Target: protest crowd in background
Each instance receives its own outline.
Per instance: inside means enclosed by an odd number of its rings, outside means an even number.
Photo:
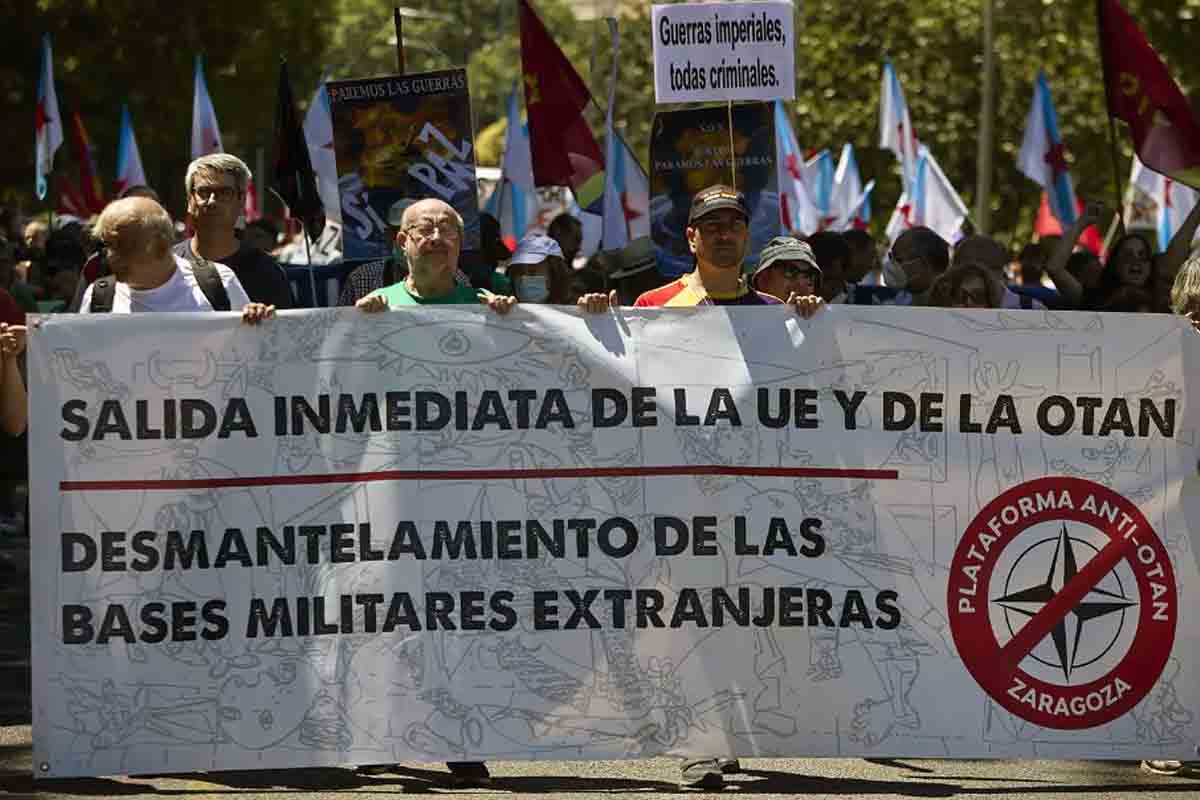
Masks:
[[[185,186],[188,206],[164,212],[142,169],[132,128],[122,135],[121,171],[109,203],[77,197],[67,209],[46,185],[63,132],[53,100],[52,58],[47,39],[39,97],[38,180],[41,203],[55,205],[55,213],[0,210],[0,407],[6,440],[5,481],[0,500],[0,536],[28,536],[23,483],[23,387],[20,363],[27,314],[232,309],[252,323],[270,324],[272,310],[357,305],[365,311],[397,310],[426,303],[483,303],[503,314],[516,302],[576,307],[586,313],[619,313],[620,306],[756,305],[790,301],[819,324],[821,304],[896,305],[965,310],[1186,314],[1200,310],[1200,258],[1194,251],[1200,211],[1192,186],[1200,185],[1200,122],[1179,117],[1178,90],[1154,88],[1181,137],[1151,150],[1140,146],[1149,136],[1123,96],[1110,100],[1110,114],[1132,123],[1137,160],[1121,207],[1077,199],[1067,172],[1046,76],[1038,76],[1019,169],[1042,189],[1039,232],[1033,241],[1004,241],[974,232],[966,207],[916,132],[893,66],[883,66],[878,146],[895,153],[906,187],[886,228],[871,224],[871,186],[864,186],[848,144],[836,168],[828,151],[802,151],[791,130],[785,101],[762,105],[773,135],[773,193],[724,186],[739,176],[721,173],[686,192],[690,206],[676,210],[676,250],[660,236],[650,207],[665,200],[643,168],[648,154],[632,154],[610,127],[598,142],[577,110],[552,131],[537,126],[527,75],[545,68],[540,92],[579,93],[562,71],[565,60],[535,19],[522,21],[528,127],[522,126],[514,90],[507,147],[498,180],[479,183],[475,218],[459,214],[459,204],[406,196],[375,210],[384,248],[368,257],[344,255],[343,237],[353,224],[318,141],[310,139],[322,124],[297,119],[286,74],[281,76],[274,156],[266,175],[251,175],[249,154],[223,154],[214,106],[197,63],[191,166],[186,175],[161,176]],[[127,235],[158,249],[146,289],[133,283],[119,261],[132,258]],[[740,268],[727,286],[704,285],[695,262],[735,256]],[[448,242],[458,259],[452,270],[434,275],[423,272],[426,250]],[[290,203],[283,220],[258,215],[259,201],[268,188]],[[737,763],[715,757],[696,773],[707,785]],[[609,169],[600,198],[587,196],[607,157],[625,161],[623,169]],[[486,780],[486,768],[468,763],[458,767],[467,780]],[[1112,17],[1110,35],[1140,37],[1125,21]],[[555,202],[539,205],[536,193],[557,185]],[[1135,198],[1158,202],[1149,216],[1133,207]],[[1139,213],[1153,227],[1125,230]],[[546,40],[535,53],[525,49],[538,36]],[[764,208],[773,216],[764,230],[760,217]],[[577,174],[584,162],[600,168]]]

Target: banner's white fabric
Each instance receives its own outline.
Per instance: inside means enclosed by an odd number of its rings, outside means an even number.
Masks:
[[[627,758],[663,754],[991,757],[1190,757],[1200,737],[1200,627],[1198,601],[1197,409],[1189,400],[1200,341],[1177,317],[833,307],[804,322],[788,309],[627,309],[603,316],[521,305],[505,318],[479,307],[430,308],[369,316],[351,309],[287,312],[255,329],[217,314],[42,317],[30,340],[35,771],[46,776],[258,768],[413,760]]]
[[[677,103],[703,101],[768,100],[791,100],[795,98],[795,86],[793,4],[789,2],[689,3],[652,6],[652,44],[655,78],[656,103]]]

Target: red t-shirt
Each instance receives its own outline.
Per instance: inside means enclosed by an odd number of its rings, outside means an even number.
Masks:
[[[634,307],[692,307],[700,305],[759,305],[780,304],[780,300],[770,295],[754,290],[743,284],[735,294],[728,296],[716,296],[705,291],[694,278],[694,273],[690,273],[666,285],[641,294],[634,303]]]

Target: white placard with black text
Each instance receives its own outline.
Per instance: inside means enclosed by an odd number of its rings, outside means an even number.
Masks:
[[[656,103],[747,100],[751,101],[790,100],[795,98],[795,85],[793,3],[789,2],[747,2],[743,3],[701,3],[654,5],[652,11],[652,28]]]

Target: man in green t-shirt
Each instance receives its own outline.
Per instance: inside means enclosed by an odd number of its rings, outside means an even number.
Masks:
[[[451,206],[441,200],[429,198],[415,203],[405,210],[395,241],[404,249],[410,272],[403,280],[375,291],[358,301],[355,306],[365,312],[372,313],[408,306],[431,304],[483,304],[501,314],[507,313],[516,302],[516,298],[460,285],[454,279],[461,248],[463,225],[461,217]]]
[[[395,240],[404,250],[409,272],[402,280],[374,291],[356,302],[356,307],[365,312],[374,313],[410,306],[432,304],[484,304],[498,313],[507,313],[516,302],[516,298],[492,293],[459,284],[455,279],[463,232],[463,222],[459,214],[447,203],[436,199],[425,199],[411,205],[404,212]],[[448,762],[452,783],[458,786],[480,786],[490,784],[490,775],[483,762]],[[389,765],[371,765],[360,769],[371,774],[390,769]]]

